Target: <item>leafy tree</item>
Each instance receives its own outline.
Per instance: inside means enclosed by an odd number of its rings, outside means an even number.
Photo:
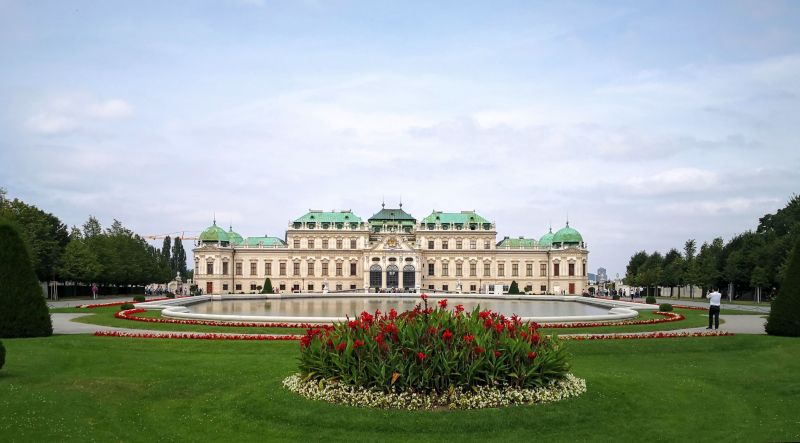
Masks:
[[[263,287],[261,290],[262,295],[263,294],[273,294],[274,292],[272,285],[271,280],[268,276],[265,280]]]
[[[639,251],[632,256],[626,269],[625,283],[630,286],[640,286],[639,275],[639,270],[643,264],[647,261],[648,257],[647,253],[644,251]]]
[[[684,245],[684,266],[682,283],[689,286],[690,298],[693,298],[693,290],[699,278],[698,271],[695,259],[696,251],[696,241],[693,239],[688,239]]]
[[[772,303],[766,326],[766,332],[771,335],[787,336],[796,337],[800,336],[800,242],[798,242],[794,248],[790,258],[785,279],[782,283],[778,295]]]
[[[176,273],[180,274],[184,280],[188,277],[186,262],[186,253],[183,247],[181,237],[176,237],[173,244],[170,265],[173,275]]]
[[[508,294],[514,295],[515,294],[520,294],[519,288],[517,282],[514,280],[513,280],[509,288]]]
[[[100,273],[102,268],[96,254],[90,248],[82,238],[73,238],[69,243],[61,257],[59,264],[59,273],[64,279],[72,281],[76,286],[78,282],[88,283],[96,280]],[[73,294],[75,293],[73,288]]]
[[[0,337],[29,337],[48,336],[52,334],[52,326],[50,316],[36,275],[34,271],[24,243],[17,231],[9,222],[0,222],[0,283]]]
[[[670,297],[672,297],[674,287],[679,286],[683,279],[684,267],[685,269],[683,258],[678,250],[673,248],[666,255],[664,259],[664,263],[662,277],[661,281],[662,285],[670,288]]]
[[[650,288],[659,285],[662,280],[664,257],[657,251],[650,255],[649,255],[638,271],[638,279],[641,285],[646,287],[646,294],[650,295],[654,293],[650,291]]]
[[[102,228],[99,222],[94,216],[90,216],[86,223],[84,223],[83,228],[83,234],[86,239],[98,236],[102,234]]]
[[[33,267],[39,280],[42,281],[55,280],[58,261],[69,240],[66,226],[54,215],[43,211],[32,205],[27,204],[18,199],[10,200],[4,197],[0,206],[0,218],[4,218],[14,224],[26,247]]]
[[[171,269],[171,275],[174,276],[175,270],[171,265],[172,264],[170,250],[171,252],[171,238],[167,235],[164,239],[162,244],[161,253],[162,257],[165,262],[170,264]]]
[[[710,243],[705,243],[701,246],[700,251],[697,257],[698,265],[698,283],[705,292],[708,288],[721,286],[722,276],[720,262],[723,246],[723,239],[717,238]]]
[[[762,288],[769,285],[769,276],[766,270],[762,266],[757,266],[752,273],[751,278],[750,285],[756,289],[756,293],[760,300],[761,290]]]

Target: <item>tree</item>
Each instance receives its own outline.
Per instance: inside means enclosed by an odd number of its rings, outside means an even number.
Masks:
[[[176,270],[172,268],[171,265],[172,264],[170,251],[171,249],[171,240],[170,236],[166,236],[163,241],[161,252],[162,258],[166,263],[170,264],[171,272],[171,276],[174,276]]]
[[[697,283],[698,278],[697,273],[697,268],[695,259],[696,249],[696,242],[694,239],[690,239],[685,242],[684,249],[684,260],[683,283],[689,286],[690,298],[693,298],[693,291],[694,287]]]
[[[670,288],[670,297],[673,297],[673,290],[675,286],[679,286],[683,279],[684,265],[683,258],[678,250],[673,248],[666,255],[664,259],[664,264],[662,276],[662,284]]]
[[[102,229],[101,225],[98,220],[94,217],[90,215],[89,219],[84,223],[83,228],[83,235],[86,239],[98,236],[102,234]]]
[[[796,337],[800,336],[800,242],[798,242],[793,249],[787,269],[787,271],[777,296],[772,303],[766,326],[766,332],[771,335],[786,336]]]
[[[698,283],[705,291],[709,288],[720,286],[722,275],[720,262],[720,258],[723,247],[723,239],[717,238],[710,243],[705,243],[701,246],[700,251],[697,257],[698,265]]]
[[[179,273],[185,281],[187,278],[186,253],[183,247],[181,237],[176,237],[173,244],[170,265],[172,272],[172,274]]]
[[[642,286],[645,286],[647,295],[652,295],[650,288],[659,285],[662,279],[664,257],[660,253],[656,251],[648,257],[639,269],[637,274],[639,282]]]
[[[630,286],[640,286],[639,277],[639,269],[644,263],[647,260],[648,256],[645,251],[639,251],[632,256],[626,269],[625,283]]]
[[[82,238],[73,238],[69,243],[61,257],[58,268],[59,274],[65,279],[71,281],[75,284],[79,282],[88,283],[96,280],[100,273],[102,268],[96,254],[94,253]]]
[[[509,288],[508,293],[509,294],[513,295],[516,294],[520,294],[519,288],[517,282],[514,280],[513,280]]]
[[[51,213],[47,213],[32,205],[27,204],[18,199],[10,201],[4,196],[0,208],[0,218],[4,218],[13,224],[21,237],[28,251],[28,255],[35,272],[40,281],[56,280],[56,267],[61,254],[69,241],[66,225]]]
[[[752,273],[751,278],[750,285],[754,288],[756,292],[757,298],[760,302],[762,288],[769,285],[769,276],[766,270],[762,266],[757,266]]]
[[[262,294],[273,294],[274,292],[271,282],[270,278],[268,276],[265,280],[263,287],[261,291]]]
[[[48,309],[24,243],[18,232],[10,223],[0,221],[0,283],[0,337],[35,337],[52,335],[52,325]]]

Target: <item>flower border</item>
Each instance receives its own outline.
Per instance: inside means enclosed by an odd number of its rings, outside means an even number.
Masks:
[[[282,385],[288,390],[310,400],[319,400],[331,403],[357,407],[385,409],[420,410],[443,409],[480,409],[553,402],[579,396],[586,392],[586,381],[569,374],[563,379],[554,381],[540,388],[530,389],[523,389],[506,386],[476,386],[472,390],[452,389],[441,393],[431,392],[387,392],[356,386],[344,385],[339,383],[314,380],[303,381],[299,373],[283,379]]]
[[[161,333],[116,331],[97,331],[92,335],[103,337],[139,338],[154,339],[183,339],[206,340],[234,340],[257,341],[292,341],[301,339],[299,335],[240,334],[218,333],[167,332]]]

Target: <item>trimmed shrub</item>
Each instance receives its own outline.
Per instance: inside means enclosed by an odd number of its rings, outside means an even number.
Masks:
[[[129,309],[133,309],[136,307],[131,303],[127,303],[127,302],[120,305],[120,311],[129,310]]]
[[[52,335],[52,325],[50,315],[37,277],[33,269],[25,246],[17,231],[8,222],[0,221],[0,337],[29,337],[48,336]]]
[[[393,392],[409,391],[442,392],[453,389],[503,385],[521,388],[539,387],[567,376],[569,366],[562,342],[555,338],[539,336],[537,323],[522,322],[516,317],[508,318],[493,312],[476,309],[467,314],[459,304],[453,311],[446,310],[447,300],[440,300],[438,309],[427,308],[427,296],[423,295],[424,304],[399,315],[393,309],[387,314],[362,312],[356,319],[324,328],[311,328],[301,339],[300,373],[304,380],[335,380],[343,384]]]
[[[765,328],[767,333],[771,335],[796,337],[800,336],[800,240],[795,246],[789,258],[789,262],[785,272],[785,276],[781,284],[777,297],[773,300]]]
[[[515,295],[520,294],[518,284],[514,279],[511,284],[508,291],[508,294]]]
[[[167,292],[165,295],[165,297],[169,299],[173,299],[175,298],[175,294],[170,292]]]
[[[646,303],[649,304],[656,304],[657,302],[657,301],[655,297],[656,296],[648,295],[645,300]]]
[[[619,300],[620,298],[621,297],[617,294],[613,294],[612,297],[613,300]]]
[[[1,341],[0,342],[0,368],[1,370],[4,365],[5,359],[5,354],[6,352],[4,347]]]
[[[671,304],[667,303],[663,303],[659,305],[659,311],[662,312],[671,312],[673,311],[673,307]]]
[[[270,294],[274,293],[271,281],[269,277],[268,276],[265,280],[263,287],[260,293],[265,294]]]
[[[146,300],[145,296],[143,295],[137,295],[133,297],[133,301],[137,303],[145,302]]]

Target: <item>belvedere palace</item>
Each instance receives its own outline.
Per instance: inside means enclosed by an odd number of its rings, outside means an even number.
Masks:
[[[473,211],[449,212],[435,211],[420,221],[403,210],[401,203],[397,209],[383,208],[366,221],[349,210],[328,212],[312,210],[290,223],[283,239],[275,237],[243,237],[230,228],[227,232],[215,223],[200,234],[194,253],[195,267],[194,280],[203,293],[258,293],[268,276],[276,292],[390,292],[421,291],[483,293],[507,290],[512,281],[516,281],[521,291],[536,294],[581,294],[587,287],[587,267],[588,251],[580,233],[568,225],[553,234],[552,229],[540,238],[504,238],[498,242],[495,224]]]

